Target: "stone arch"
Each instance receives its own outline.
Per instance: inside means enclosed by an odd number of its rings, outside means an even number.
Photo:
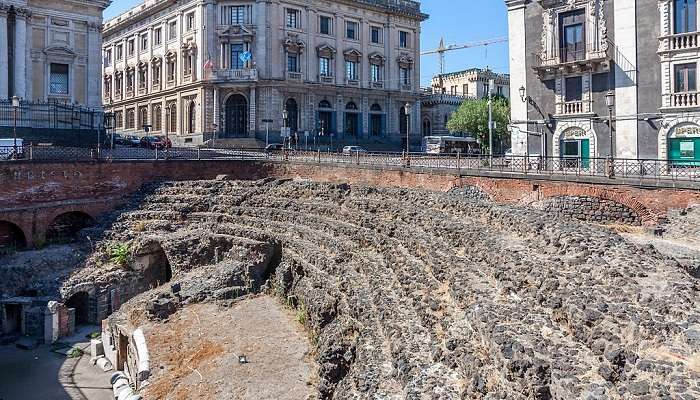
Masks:
[[[432,124],[430,118],[426,116],[426,117],[423,118],[422,123],[422,136],[431,136],[432,134]]]
[[[71,241],[75,239],[81,230],[94,225],[96,222],[94,218],[87,213],[80,211],[68,211],[60,214],[54,217],[52,221],[47,227],[45,239],[48,242],[62,242]]]
[[[170,281],[173,275],[172,267],[168,258],[161,244],[157,242],[151,242],[138,249],[134,255],[134,260],[133,269],[141,274],[144,284],[149,287],[154,287],[162,285]]]
[[[560,143],[562,138],[566,132],[573,128],[578,128],[584,130],[585,134],[585,138],[590,140],[589,144],[590,148],[590,157],[593,158],[599,157],[597,134],[591,125],[590,121],[562,121],[558,123],[553,136],[553,157],[559,157],[560,153]]]
[[[628,209],[639,217],[639,223],[646,225],[652,225],[659,221],[660,216],[630,195],[617,191],[594,187],[575,185],[568,185],[561,187],[548,187],[540,189],[540,195],[538,201],[530,203],[533,205],[552,199],[561,198],[573,198],[584,199],[588,198],[621,205]]]
[[[64,304],[69,308],[75,309],[75,326],[89,324],[92,320],[90,316],[90,296],[88,292],[84,291],[79,291],[74,293],[66,300]]]
[[[658,151],[657,158],[662,159],[668,159],[668,139],[674,135],[675,129],[682,126],[691,125],[700,126],[700,117],[691,115],[682,115],[661,122],[661,129],[659,130],[658,141]]]
[[[8,221],[0,220],[0,254],[2,254],[9,251],[26,248],[27,244],[27,238],[23,230],[19,226],[12,222]]]

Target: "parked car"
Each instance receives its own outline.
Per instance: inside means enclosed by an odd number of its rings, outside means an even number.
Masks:
[[[279,143],[271,143],[273,144],[268,144],[265,149],[265,152],[269,153],[283,151],[284,147],[283,144]]]
[[[139,147],[141,143],[141,139],[138,136],[130,135],[125,137],[127,142],[126,145],[133,147]]]
[[[347,155],[362,154],[368,153],[368,151],[362,147],[358,146],[345,146],[342,151],[342,153]]]
[[[140,139],[140,146],[144,148],[153,149],[163,149],[165,146],[164,142],[159,137],[155,136],[145,136]]]
[[[23,139],[18,138],[16,141],[16,152],[15,149],[15,142],[14,137],[10,139],[0,139],[0,160],[6,160],[23,158],[24,154]]]

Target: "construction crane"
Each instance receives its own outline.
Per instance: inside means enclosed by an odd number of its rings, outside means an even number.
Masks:
[[[425,55],[438,54],[440,58],[439,60],[440,64],[440,73],[441,75],[445,73],[445,54],[449,51],[451,51],[472,48],[483,46],[487,47],[488,46],[494,44],[508,42],[508,37],[500,37],[476,42],[459,45],[451,45],[445,46],[444,42],[444,38],[441,38],[439,46],[437,49],[424,52],[421,53],[421,55]]]

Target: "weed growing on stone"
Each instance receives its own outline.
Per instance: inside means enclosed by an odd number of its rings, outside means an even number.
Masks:
[[[78,348],[74,348],[70,350],[67,355],[68,358],[76,358],[81,357],[84,353],[82,349]]]
[[[305,325],[307,320],[307,313],[304,307],[303,309],[298,310],[295,317],[295,320],[299,323],[303,325]]]
[[[121,266],[125,266],[128,262],[130,254],[130,249],[128,244],[119,244],[111,248],[110,253],[110,260],[115,263]]]

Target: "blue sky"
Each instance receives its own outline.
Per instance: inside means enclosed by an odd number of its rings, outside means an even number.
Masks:
[[[469,43],[497,37],[507,36],[507,14],[504,0],[422,0],[422,10],[430,15],[430,19],[423,24],[422,35],[422,50],[437,49],[441,36],[444,36],[446,44],[458,44]],[[448,52],[446,58],[446,71],[455,71],[475,67],[484,67],[488,66],[496,72],[508,73],[508,46],[506,42],[485,47]],[[438,55],[429,55],[422,58],[421,81],[424,86],[428,85],[432,76],[439,71]],[[112,5],[105,11],[105,18],[109,19],[129,8],[139,4],[142,0],[114,0]]]

